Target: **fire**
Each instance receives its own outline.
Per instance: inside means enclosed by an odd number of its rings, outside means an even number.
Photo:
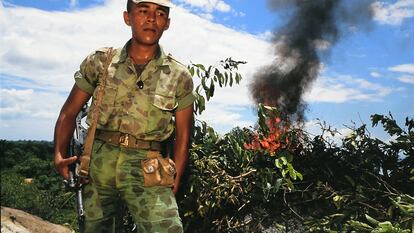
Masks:
[[[244,144],[244,148],[250,150],[264,150],[269,152],[271,156],[275,156],[280,150],[287,149],[289,148],[289,139],[288,134],[289,126],[286,122],[282,122],[282,119],[279,117],[273,117],[275,118],[270,118],[266,120],[266,125],[268,129],[268,133],[255,133],[251,142]]]

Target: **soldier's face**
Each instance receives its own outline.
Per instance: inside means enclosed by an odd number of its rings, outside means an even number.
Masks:
[[[132,33],[132,37],[139,43],[146,45],[152,45],[157,44],[162,35],[164,31],[168,29],[170,21],[168,14],[168,10],[166,8],[153,3],[149,3],[143,2],[144,3],[134,4],[130,12],[124,12],[124,17],[125,23],[131,27]]]

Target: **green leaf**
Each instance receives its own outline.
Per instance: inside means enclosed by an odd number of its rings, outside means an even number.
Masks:
[[[237,143],[236,146],[236,150],[238,155],[241,155],[242,153],[242,149]]]
[[[367,224],[362,222],[353,220],[349,220],[348,223],[350,225],[355,228],[359,230],[372,230],[373,228]]]
[[[282,184],[283,180],[284,179],[280,178],[276,180],[275,188],[276,192],[278,192]]]
[[[282,172],[282,176],[285,177],[286,177],[286,174],[290,172],[289,171],[288,169],[283,169]]]
[[[199,114],[201,114],[205,109],[205,102],[206,102],[204,97],[200,95],[199,94],[198,102]]]
[[[215,88],[215,86],[213,80],[211,80],[210,85],[209,91],[210,89],[209,94],[209,96],[210,98],[214,96]]]
[[[195,71],[193,66],[192,65],[190,69],[189,67],[189,71],[192,77],[193,76],[194,76]]]
[[[379,226],[378,225],[380,222],[366,214],[365,215],[366,219],[375,226]]]
[[[236,73],[236,77],[235,77],[237,85],[238,84],[239,84],[242,78],[240,74],[238,73]]]
[[[391,222],[387,221],[383,222],[381,222],[377,225],[380,227],[384,230],[389,231],[389,230],[393,230],[393,226]]]
[[[223,85],[221,78],[220,79],[221,75],[220,71],[216,68],[214,71],[215,79],[215,81],[218,81],[219,86],[222,87],[222,83]]]
[[[371,115],[372,127],[378,126],[377,125],[380,120],[384,119],[384,116],[383,115],[375,114],[373,115]]]
[[[288,165],[287,163],[289,174],[289,176],[294,180],[296,180],[296,173],[292,165],[289,163]]]
[[[201,78],[200,71],[200,69],[197,69],[196,71],[197,77]]]
[[[302,182],[303,178],[303,175],[299,172],[296,171],[296,175]]]
[[[287,165],[288,163],[288,162],[285,156],[281,156],[280,158],[283,163],[283,165]]]
[[[280,159],[279,158],[275,160],[275,166],[280,169],[282,168],[282,164],[280,163]]]
[[[194,215],[193,211],[189,211],[184,214],[185,217],[189,216],[193,216]]]
[[[205,65],[199,64],[194,65],[203,71],[207,71],[206,70],[204,66]]]
[[[292,190],[294,189],[294,186],[291,180],[290,179],[286,179],[286,182],[289,189]]]
[[[206,84],[206,79],[204,76],[201,80],[201,83],[203,88],[207,93],[208,89],[208,88]]]

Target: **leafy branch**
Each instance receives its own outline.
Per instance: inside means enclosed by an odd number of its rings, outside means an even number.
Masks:
[[[246,62],[242,61],[236,61],[231,58],[226,58],[225,60],[221,60],[217,66],[213,66],[211,65],[206,68],[203,64],[192,64],[187,67],[193,77],[196,77],[200,80],[200,84],[195,88],[196,97],[195,106],[195,114],[201,114],[205,109],[206,101],[208,101],[214,96],[217,83],[220,88],[230,86],[228,87],[232,87],[234,83],[239,84],[242,78],[241,74],[238,71],[239,65],[246,64]]]

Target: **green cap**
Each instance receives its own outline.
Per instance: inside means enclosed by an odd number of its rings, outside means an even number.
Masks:
[[[163,6],[170,8],[172,6],[171,1],[172,0],[133,0],[131,1],[137,4],[143,2],[148,2],[157,4]]]

